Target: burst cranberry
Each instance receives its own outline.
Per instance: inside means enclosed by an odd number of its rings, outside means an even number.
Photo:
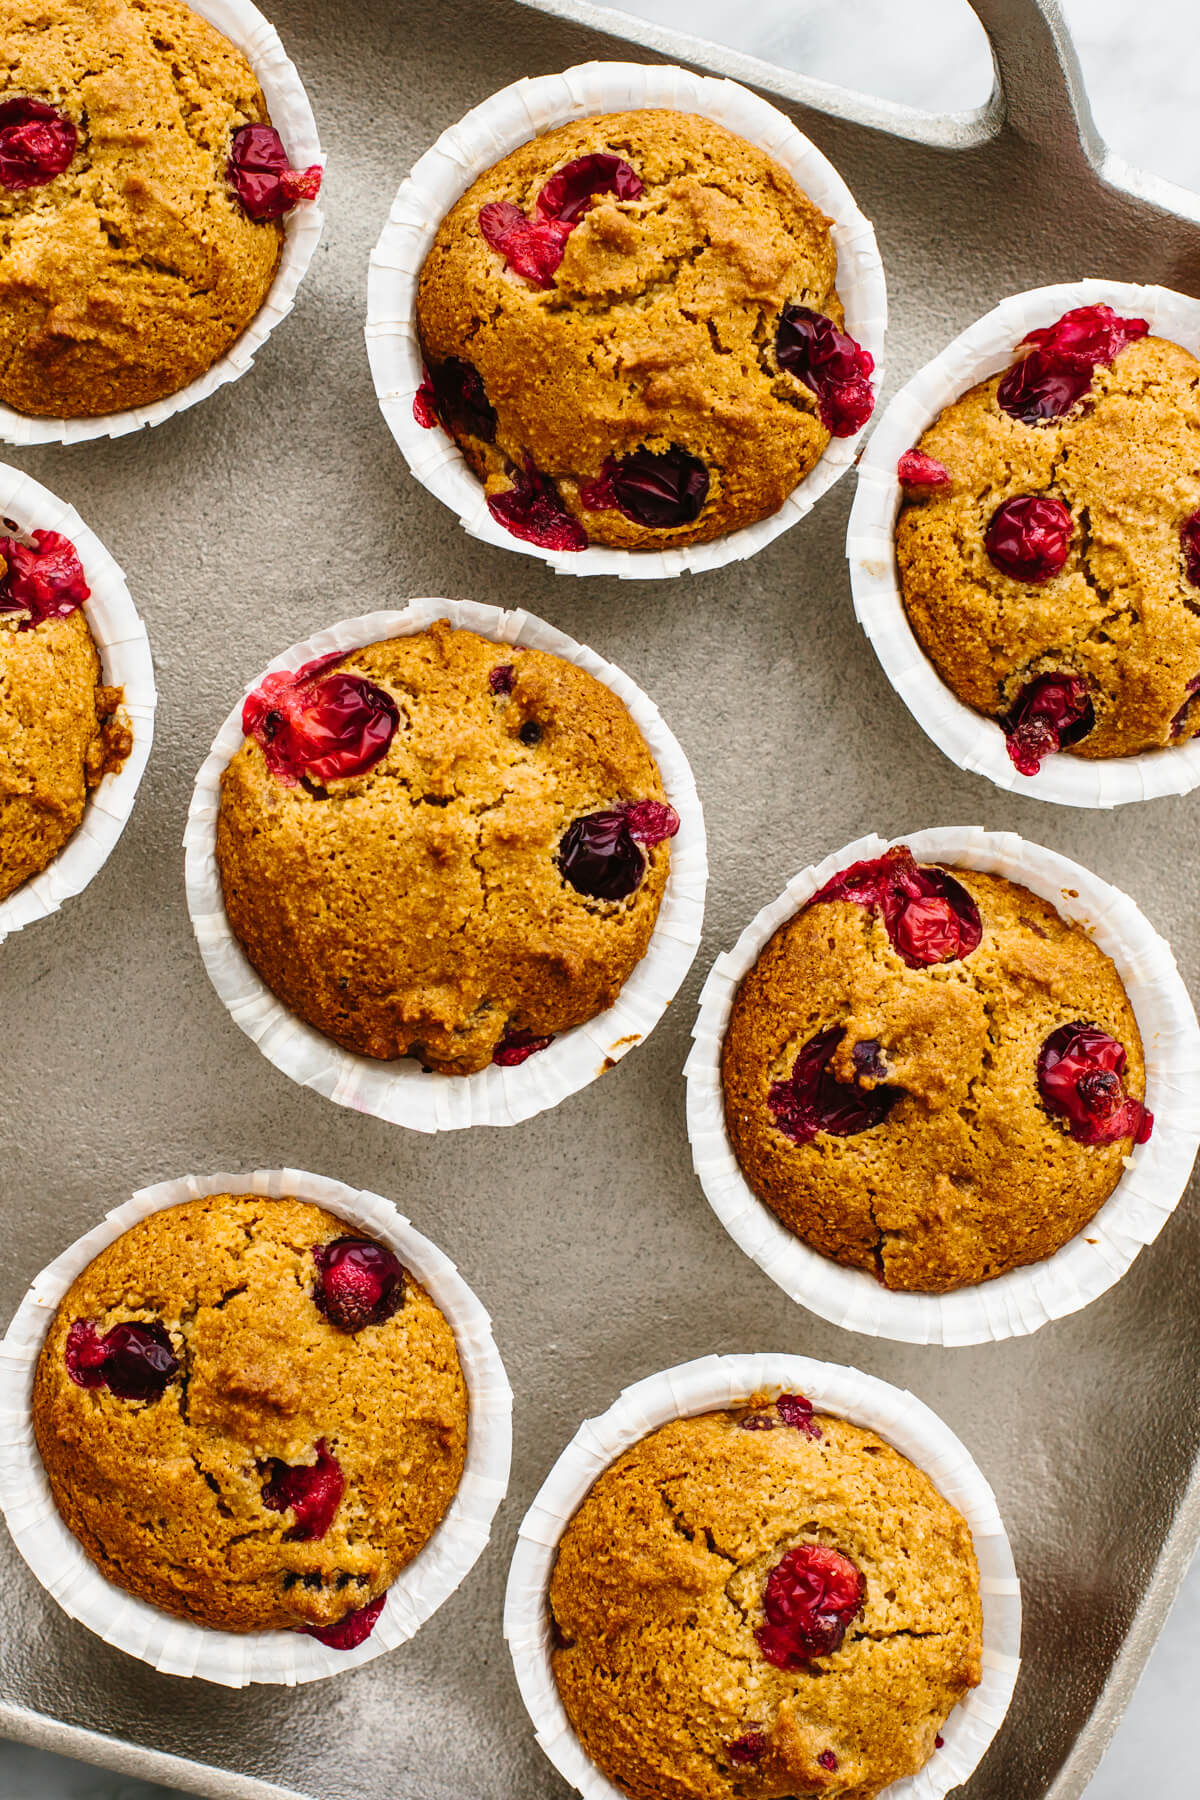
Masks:
[[[1122,349],[1148,333],[1146,320],[1121,318],[1106,305],[1100,304],[1070,310],[1052,326],[1031,331],[1024,342],[1033,346],[1028,355],[1005,374],[997,389],[998,405],[1016,420],[1033,426],[1065,415],[1089,389],[1097,366],[1110,366]]]
[[[386,1322],[404,1302],[403,1268],[391,1250],[370,1240],[347,1236],[314,1248],[313,1255],[320,1275],[312,1297],[320,1312],[337,1328],[350,1333]]]
[[[537,210],[542,215],[574,226],[589,208],[596,195],[611,191],[621,201],[635,200],[644,193],[643,183],[629,164],[611,154],[593,153],[571,161],[550,178],[538,195]]]
[[[511,471],[511,485],[507,490],[487,496],[487,505],[492,516],[514,536],[552,551],[577,552],[588,547],[588,537],[582,526],[566,509],[553,482],[534,467],[528,458],[524,469]]]
[[[553,1035],[537,1036],[526,1030],[510,1030],[505,1032],[492,1054],[492,1063],[502,1067],[521,1066],[529,1057],[546,1049],[554,1040]]]
[[[69,1329],[64,1358],[71,1381],[82,1387],[93,1389],[105,1387],[116,1396],[127,1399],[148,1400],[159,1398],[180,1368],[165,1327],[157,1321],[148,1325],[132,1322],[116,1325],[101,1339],[90,1321],[76,1320]]]
[[[949,485],[951,479],[948,469],[939,461],[915,448],[904,452],[898,460],[897,473],[901,485],[908,487],[937,487]]]
[[[695,521],[703,507],[709,490],[709,474],[703,462],[675,444],[659,454],[641,448],[621,458],[607,458],[596,481],[580,487],[580,503],[590,511],[617,509],[634,522],[651,529],[667,529]]]
[[[728,1753],[731,1764],[737,1768],[757,1764],[763,1756],[767,1747],[767,1737],[760,1731],[751,1731],[728,1745]]]
[[[67,537],[54,531],[37,530],[32,533],[33,546],[9,537],[0,537],[0,558],[8,566],[0,581],[0,614],[22,613],[27,615],[18,629],[29,629],[47,620],[67,617],[91,596],[75,546]]]
[[[333,1625],[322,1627],[309,1625],[298,1628],[304,1633],[317,1639],[328,1647],[340,1650],[349,1650],[355,1648],[369,1638],[382,1611],[387,1597],[386,1592],[364,1607],[349,1612]]]
[[[1086,681],[1081,677],[1057,673],[1040,676],[1021,689],[1011,709],[999,721],[1005,736],[1009,757],[1022,775],[1031,776],[1038,773],[1043,758],[1082,739],[1094,728],[1095,716]]]
[[[935,1736],[934,1744],[936,1749],[941,1749],[944,1745],[944,1738],[940,1733]]]
[[[679,815],[669,803],[647,800],[627,803],[622,809],[630,833],[636,841],[652,846],[675,836],[680,828]]]
[[[1180,738],[1191,723],[1191,719],[1196,703],[1197,695],[1200,690],[1200,674],[1188,681],[1184,701],[1172,718],[1170,733],[1172,739]]]
[[[1067,559],[1073,528],[1072,516],[1060,500],[1048,495],[1021,495],[1003,502],[993,514],[985,533],[984,542],[990,561],[1003,573],[1016,581],[1042,584],[1062,569]]]
[[[318,783],[365,773],[385,755],[399,723],[399,711],[387,691],[359,676],[348,673],[327,673],[345,654],[337,652],[310,662],[297,671],[269,674],[243,704],[242,730],[259,743],[272,774],[285,786],[296,786],[303,778]]]
[[[803,1543],[789,1551],[769,1574],[764,1592],[764,1623],[755,1634],[765,1659],[778,1668],[796,1668],[820,1656],[831,1654],[839,1648],[850,1624],[862,1609],[866,1583],[854,1562],[839,1551],[819,1543]]]
[[[838,1766],[838,1761],[836,1755],[832,1750],[827,1748],[819,1754],[816,1760],[821,1768],[832,1773]]]
[[[789,1079],[772,1084],[767,1101],[779,1130],[797,1145],[809,1144],[821,1131],[837,1136],[856,1135],[881,1123],[905,1094],[900,1087],[880,1086],[868,1089],[838,1081],[829,1066],[839,1043],[845,1035],[843,1028],[833,1027],[810,1038],[797,1055]]]
[[[428,429],[440,423],[454,436],[467,435],[492,443],[496,438],[497,416],[487,397],[482,377],[472,364],[457,358],[448,358],[431,374],[427,371],[414,399],[414,416],[418,424]]]
[[[599,192],[614,192],[620,200],[637,199],[643,191],[642,183],[630,166],[613,155],[593,154],[569,162],[545,184],[538,195],[532,220],[511,202],[489,202],[479,213],[480,230],[488,244],[503,256],[511,269],[540,289],[552,287],[568,238]]]
[[[788,305],[783,309],[774,344],[779,367],[797,376],[817,397],[821,420],[834,437],[852,436],[864,426],[874,409],[874,395],[868,378],[874,369],[874,357],[827,317],[800,305]]]
[[[435,391],[432,378],[426,369],[420,384],[413,398],[413,416],[416,423],[424,429],[434,429],[440,422],[437,410]]]
[[[781,1394],[774,1402],[773,1410],[757,1410],[747,1413],[739,1422],[740,1428],[746,1430],[769,1430],[781,1425],[797,1430],[815,1440],[820,1440],[823,1434],[814,1419],[812,1403],[801,1394]]]
[[[515,685],[515,667],[511,664],[504,664],[495,666],[489,673],[489,686],[492,693],[498,695],[510,695]]]
[[[319,164],[301,171],[291,167],[278,132],[269,125],[248,125],[234,132],[226,174],[245,212],[255,223],[280,219],[303,200],[315,199],[321,187],[323,172]]]
[[[982,924],[978,909],[968,891],[944,870],[918,866],[906,846],[896,846],[880,858],[859,862],[834,877],[813,897],[812,904],[842,900],[881,910],[891,945],[911,969],[969,957],[982,939]],[[866,1040],[852,1052],[860,1076],[878,1076],[874,1064],[881,1051],[876,1040]]]
[[[1097,1028],[1080,1021],[1057,1028],[1046,1040],[1039,1055],[1037,1067],[1038,1090],[1048,1111],[1065,1121],[1072,1139],[1086,1145],[1109,1144],[1130,1137],[1139,1145],[1151,1136],[1153,1117],[1141,1103],[1125,1094],[1122,1080],[1128,1057],[1124,1046]]]
[[[67,169],[75,154],[78,142],[78,132],[73,122],[55,106],[24,97],[0,103],[0,185],[10,191],[22,191],[46,185]]]
[[[578,891],[594,898],[620,900],[634,891],[642,881],[647,863],[637,844],[654,845],[676,834],[680,821],[675,809],[666,803],[642,801],[584,816],[573,821],[561,838],[557,861],[564,878]]]
[[[328,1450],[325,1439],[319,1439],[316,1446],[318,1459],[315,1464],[289,1465],[273,1458],[271,1478],[262,1490],[263,1503],[270,1510],[278,1512],[293,1511],[295,1524],[284,1536],[290,1541],[314,1541],[323,1538],[331,1525],[345,1490],[345,1480],[337,1460]]]
[[[1200,509],[1185,522],[1181,530],[1181,542],[1184,550],[1187,579],[1192,586],[1200,587]]]

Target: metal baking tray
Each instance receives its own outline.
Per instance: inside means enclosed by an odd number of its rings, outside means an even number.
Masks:
[[[519,1516],[574,1427],[643,1373],[711,1351],[776,1349],[847,1361],[915,1390],[967,1441],[995,1488],[1025,1584],[1026,1658],[1011,1716],[965,1793],[973,1800],[1069,1800],[1084,1789],[1164,1617],[1199,1530],[1200,1212],[1194,1191],[1119,1287],[1081,1314],[1005,1346],[952,1350],[901,1347],[847,1335],[797,1308],[729,1242],[690,1172],[681,1074],[698,985],[711,958],[798,867],[862,833],[962,822],[1016,829],[1080,859],[1129,890],[1171,942],[1194,992],[1200,992],[1200,911],[1194,902],[1196,795],[1093,816],[1002,794],[944,761],[888,686],[853,619],[843,548],[851,480],[750,563],[655,585],[565,578],[476,542],[408,476],[376,407],[362,341],[368,255],[400,178],[443,127],[501,84],[594,57],[672,57],[768,88],[828,154],[876,224],[891,289],[888,389],[1006,292],[1094,272],[1200,290],[1200,200],[1116,165],[1090,128],[1074,58],[1050,0],[980,0],[1003,86],[979,113],[935,120],[828,88],[575,0],[274,0],[269,9],[307,82],[330,156],[327,230],[293,317],[272,337],[252,374],[163,427],[113,442],[13,457],[76,505],[124,565],[150,631],[162,694],[156,745],[139,803],[110,865],[62,914],[9,940],[0,955],[6,1110],[1,1145],[0,1307],[7,1318],[32,1274],[136,1185],[193,1170],[296,1164],[387,1193],[454,1258],[490,1308],[517,1397],[515,1474],[488,1555],[411,1645],[352,1674],[299,1690],[226,1691],[154,1673],[70,1623],[0,1541],[0,1728],[15,1737],[213,1796],[307,1795],[313,1800],[564,1800],[522,1711],[501,1635],[501,1591]],[[289,1084],[241,1036],[207,983],[186,919],[180,842],[193,775],[235,693],[275,652],[332,619],[424,594],[466,595],[530,608],[623,665],[653,695],[690,754],[707,812],[713,872],[705,943],[690,981],[650,1040],[591,1089],[522,1127],[426,1138],[347,1112]]]

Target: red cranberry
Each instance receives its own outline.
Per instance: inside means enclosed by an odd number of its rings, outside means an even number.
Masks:
[[[830,1772],[835,1771],[838,1766],[838,1760],[834,1752],[827,1748],[819,1754],[816,1760],[821,1768]]]
[[[747,1413],[738,1422],[742,1430],[771,1430],[781,1424],[801,1432],[814,1440],[820,1440],[822,1436],[821,1428],[814,1422],[812,1404],[805,1396],[798,1394],[781,1394],[774,1402],[773,1410],[757,1410]]]
[[[288,1541],[315,1541],[324,1537],[332,1522],[345,1491],[345,1480],[337,1460],[328,1450],[325,1439],[319,1439],[316,1446],[318,1459],[315,1464],[288,1465],[277,1459],[271,1459],[271,1478],[262,1490],[263,1503],[269,1510],[280,1512],[292,1510],[296,1524],[284,1535]]]
[[[944,870],[918,866],[907,847],[897,845],[880,858],[859,862],[834,877],[813,898],[812,904],[841,900],[880,909],[891,944],[909,968],[919,968],[970,956],[982,939],[982,924],[978,908],[967,890]],[[873,1065],[881,1050],[876,1040],[866,1040],[852,1052],[860,1076],[878,1077]]]
[[[588,537],[582,526],[566,509],[553,482],[535,468],[528,458],[524,471],[513,469],[509,489],[487,496],[487,505],[492,516],[514,536],[552,551],[575,552],[588,548]]]
[[[908,487],[937,487],[949,485],[951,478],[948,469],[939,461],[916,448],[905,451],[898,460],[897,473],[901,485]]]
[[[127,1399],[148,1400],[159,1398],[180,1368],[165,1327],[157,1320],[148,1325],[132,1322],[116,1325],[101,1339],[89,1320],[76,1320],[69,1329],[64,1358],[71,1381],[88,1389],[105,1387],[116,1396]]]
[[[388,1321],[404,1302],[403,1268],[391,1250],[370,1240],[348,1236],[314,1248],[313,1255],[320,1275],[312,1297],[320,1312],[337,1328],[350,1333]]]
[[[703,462],[676,444],[660,454],[641,448],[621,458],[608,457],[597,480],[580,488],[580,504],[592,511],[617,509],[634,522],[651,529],[667,529],[692,522],[700,515],[709,491],[709,474]]]
[[[637,841],[652,846],[675,836],[680,828],[680,817],[669,803],[647,800],[627,803],[622,810],[631,836]]]
[[[542,215],[574,226],[589,208],[595,195],[611,191],[622,201],[636,200],[644,193],[643,183],[629,164],[612,154],[594,153],[575,159],[556,172],[543,187],[537,198],[537,210]]]
[[[1038,1058],[1037,1079],[1042,1100],[1050,1114],[1065,1121],[1072,1139],[1086,1145],[1110,1144],[1131,1136],[1136,1144],[1144,1143],[1150,1137],[1154,1118],[1141,1103],[1125,1094],[1122,1081],[1128,1057],[1124,1046],[1099,1029],[1079,1021],[1059,1028],[1046,1039]]]
[[[1024,342],[1033,346],[1028,355],[1005,374],[997,389],[997,404],[1011,416],[1029,426],[1062,417],[1089,389],[1097,366],[1110,366],[1122,349],[1148,333],[1146,320],[1121,318],[1105,304],[1070,310],[1052,326],[1031,331]]]
[[[557,861],[564,878],[580,892],[595,898],[619,900],[634,892],[643,879],[646,864],[638,843],[652,846],[676,834],[680,823],[678,815],[668,803],[642,801],[584,816],[573,821],[561,838]]]
[[[502,255],[512,270],[538,288],[550,288],[560,264],[568,237],[599,192],[614,192],[620,200],[637,199],[643,191],[642,183],[630,166],[614,156],[594,154],[570,162],[549,179],[538,195],[532,220],[511,202],[490,202],[479,211],[480,230],[488,244]]]
[[[426,429],[440,424],[454,436],[471,436],[490,443],[496,439],[497,416],[487,397],[482,377],[472,364],[457,358],[448,358],[430,374],[426,372],[414,400],[414,418]]]
[[[767,1737],[760,1731],[751,1731],[728,1745],[728,1753],[731,1764],[736,1767],[742,1767],[757,1764],[765,1753],[767,1746]]]
[[[328,1647],[340,1650],[349,1650],[355,1648],[369,1638],[382,1611],[387,1598],[386,1591],[364,1607],[349,1612],[333,1625],[323,1627],[305,1626],[298,1628],[304,1633],[317,1639]]]
[[[492,693],[498,695],[510,695],[515,685],[515,667],[511,664],[504,664],[495,666],[489,673],[489,686]]]
[[[779,1130],[797,1145],[809,1144],[821,1131],[837,1136],[856,1135],[881,1123],[904,1096],[904,1089],[884,1085],[870,1089],[838,1081],[828,1066],[845,1033],[842,1027],[833,1027],[810,1038],[797,1055],[789,1079],[772,1084],[767,1101]]]
[[[852,436],[863,427],[872,414],[875,398],[868,379],[874,368],[874,357],[827,317],[798,304],[784,307],[774,342],[779,367],[795,375],[817,395],[821,420],[834,437]]]
[[[1060,571],[1067,559],[1073,528],[1072,516],[1060,500],[1048,495],[1023,495],[1006,500],[994,512],[985,533],[985,547],[992,564],[1010,578],[1020,582],[1043,583]]]
[[[24,96],[0,103],[0,186],[12,191],[22,191],[46,185],[66,170],[75,155],[79,134],[72,120],[54,106]]]
[[[1184,552],[1187,578],[1191,585],[1200,587],[1200,509],[1185,522],[1181,529],[1181,540]]]
[[[22,613],[27,615],[18,629],[30,629],[47,620],[67,617],[91,596],[75,546],[67,537],[54,531],[37,530],[32,533],[33,546],[9,537],[0,537],[0,557],[8,566],[0,581],[0,614]]]
[[[510,1030],[505,1032],[492,1054],[492,1063],[502,1067],[510,1067],[522,1065],[529,1057],[546,1049],[555,1040],[553,1035],[537,1036],[526,1030]]]
[[[1200,674],[1188,681],[1184,701],[1172,718],[1170,733],[1172,739],[1180,738],[1191,722],[1191,716],[1196,704],[1197,696],[1200,691]]]
[[[424,429],[432,429],[439,425],[440,421],[437,410],[436,397],[432,378],[427,369],[423,371],[423,378],[413,398],[413,416],[416,423]]]
[[[934,1744],[936,1749],[941,1749],[944,1745],[944,1738],[940,1733],[935,1736]]]
[[[291,168],[278,132],[270,125],[248,125],[234,132],[227,169],[228,179],[248,216],[255,222],[278,220],[303,200],[315,199],[321,187],[323,171],[316,163],[303,171]]]
[[[1031,776],[1038,773],[1043,758],[1082,739],[1094,728],[1095,715],[1086,680],[1064,673],[1042,675],[1021,688],[1012,707],[999,721],[1005,736],[1009,757],[1022,775]]]
[[[853,1561],[837,1550],[820,1543],[804,1543],[787,1552],[769,1575],[764,1592],[765,1623],[755,1633],[765,1659],[778,1668],[797,1668],[819,1656],[830,1655],[840,1647],[848,1627],[862,1609],[866,1590],[863,1576]]]
[[[272,774],[285,786],[296,786],[302,778],[318,783],[365,773],[385,755],[400,721],[397,707],[388,692],[356,674],[326,672],[344,656],[342,651],[307,663],[299,671],[269,674],[243,704],[242,731],[258,741]]]

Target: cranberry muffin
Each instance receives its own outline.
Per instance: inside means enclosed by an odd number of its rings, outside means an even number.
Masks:
[[[82,607],[90,592],[74,545],[61,534],[44,530],[10,536],[18,528],[0,520],[0,902],[49,865],[80,826],[89,793],[107,773],[117,771],[132,747],[132,734],[122,706],[122,689],[103,685],[99,655]]]
[[[178,0],[57,0],[52,9],[29,0],[0,0],[0,314],[0,401],[26,415],[88,417],[149,404],[188,386],[227,351],[261,307],[280,261],[283,213],[319,188],[320,170],[293,171],[268,117],[263,95],[249,62],[214,27]]]
[[[872,1272],[886,1287],[939,1293],[986,1280],[1051,1255],[1087,1224],[1119,1182],[1128,1153],[1151,1134],[1142,1046],[1136,1019],[1114,965],[1078,925],[1065,921],[1048,902],[1013,881],[960,867],[918,866],[905,847],[838,874],[771,938],[736,994],[721,1057],[725,1118],[732,1147],[746,1179],[768,1207],[810,1247],[849,1267]]]
[[[896,551],[904,602],[912,628],[943,680],[964,703],[1002,725],[1012,761],[1023,775],[1036,774],[1045,755],[1061,750],[1086,758],[1123,757],[1183,743],[1200,729],[1200,532],[1200,362],[1187,350],[1103,305],[1075,309],[1047,328],[1030,332],[1022,358],[945,409],[898,466],[904,494],[896,529]]]
[[[332,1214],[297,1199],[222,1194],[154,1212],[101,1252],[68,1290],[49,1329],[35,1373],[33,1415],[37,1442],[59,1513],[106,1579],[168,1612],[223,1630],[298,1629],[336,1648],[351,1648],[370,1634],[391,1583],[431,1537],[455,1495],[465,1460],[468,1400],[452,1330],[433,1300],[387,1248],[357,1234]]]
[[[772,157],[705,117],[650,109],[597,116],[565,124],[523,145],[478,178],[442,222],[420,275],[416,315],[428,373],[415,407],[419,423],[448,430],[485,486],[490,512],[513,535],[553,550],[580,550],[590,542],[627,549],[661,549],[709,541],[775,513],[836,435],[853,435],[871,414],[873,359],[846,334],[830,223]]]
[[[499,644],[441,621],[420,633],[321,659],[292,674],[269,675],[243,707],[244,742],[223,774],[216,849],[228,921],[257,972],[289,1009],[348,1050],[384,1060],[413,1056],[437,1073],[462,1074],[523,1061],[560,1033],[607,1010],[649,945],[669,872],[669,839],[679,827],[653,757],[627,709],[611,690],[574,664],[535,649]]]
[[[739,1410],[674,1420],[631,1447],[601,1475],[563,1533],[550,1587],[554,1677],[569,1719],[590,1757],[633,1800],[764,1800],[805,1795],[867,1800],[926,1763],[952,1710],[981,1679],[982,1621],[977,1563],[968,1525],[924,1473],[874,1433],[814,1411],[803,1395],[785,1394]]]

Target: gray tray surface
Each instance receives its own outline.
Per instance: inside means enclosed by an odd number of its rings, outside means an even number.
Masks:
[[[706,577],[649,585],[572,580],[475,543],[406,473],[374,403],[361,337],[367,258],[399,178],[446,124],[503,83],[596,56],[655,54],[511,0],[278,0],[272,13],[308,84],[330,156],[327,232],[297,307],[246,379],[163,428],[110,444],[15,455],[31,473],[72,500],[124,565],[150,630],[162,692],[157,744],[132,822],[106,871],[62,915],[7,942],[0,963],[9,1098],[1,1154],[0,1310],[8,1316],[32,1274],[136,1185],[194,1170],[297,1164],[387,1193],[455,1258],[491,1310],[517,1396],[514,1480],[485,1561],[410,1646],[332,1684],[234,1693],[157,1675],[72,1624],[0,1543],[0,1722],[11,1734],[215,1795],[262,1795],[261,1782],[320,1800],[446,1800],[565,1796],[522,1712],[499,1627],[505,1567],[522,1511],[575,1425],[643,1373],[714,1350],[789,1350],[849,1362],[915,1390],[962,1435],[995,1487],[1026,1587],[1026,1662],[1009,1722],[965,1794],[976,1800],[1078,1795],[1157,1629],[1200,1518],[1186,1494],[1200,1439],[1196,1312],[1200,1224],[1193,1194],[1117,1289],[1086,1312],[1016,1344],[943,1353],[853,1338],[797,1309],[726,1239],[690,1173],[680,1074],[703,969],[798,867],[861,833],[967,821],[1023,831],[1125,885],[1174,945],[1186,978],[1200,992],[1200,929],[1191,877],[1197,797],[1095,817],[1004,796],[946,763],[889,688],[853,622],[843,552],[850,478],[806,521],[750,563]],[[465,595],[529,608],[621,663],[655,698],[691,756],[707,811],[713,872],[705,943],[691,980],[649,1043],[564,1108],[511,1131],[423,1138],[341,1110],[293,1086],[255,1053],[209,989],[185,917],[180,840],[194,771],[241,685],[281,648],[331,620],[421,594]],[[1197,288],[1200,231],[1103,187],[1074,134],[1049,30],[1029,0],[988,0],[985,12],[1016,102],[1003,131],[996,110],[932,129],[850,100],[837,118],[795,102],[789,110],[838,165],[878,230],[891,291],[888,388],[1007,291],[1091,272]]]

